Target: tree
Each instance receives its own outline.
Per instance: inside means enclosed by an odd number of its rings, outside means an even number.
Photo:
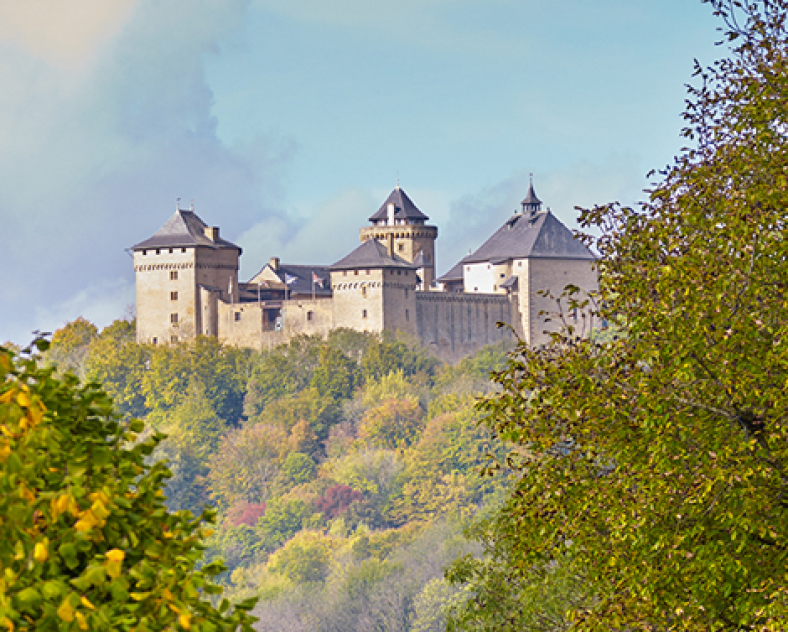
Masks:
[[[225,602],[218,610],[200,596],[222,592],[209,579],[222,569],[218,564],[197,569],[201,556],[200,539],[207,534],[201,523],[210,513],[195,519],[189,512],[167,513],[161,489],[169,474],[163,464],[146,465],[146,459],[162,436],[136,441],[144,425],[137,420],[121,424],[108,397],[93,384],[82,386],[74,375],[55,377],[51,368],[41,369],[35,358],[16,357],[10,351],[0,348],[0,561],[4,573],[0,588],[0,625],[9,630],[201,630],[251,630],[252,618],[246,613],[254,603],[239,604],[231,614]],[[38,348],[44,350],[48,343],[39,339]]]
[[[118,412],[132,416],[142,417],[147,413],[144,396],[142,392],[142,380],[149,357],[149,348],[136,343],[136,329],[134,321],[116,320],[102,331],[100,335],[90,343],[85,364],[87,378],[98,382],[112,399]]]
[[[287,443],[287,435],[278,428],[262,424],[256,424],[233,431],[221,439],[218,450],[209,462],[208,480],[212,498],[223,507],[228,507],[242,501],[253,503],[259,503],[268,499],[271,488],[279,472]]]
[[[606,343],[579,338],[571,328],[543,350],[522,347],[496,380],[503,389],[484,403],[489,425],[504,438],[520,446],[520,481],[499,518],[497,549],[522,577],[559,559],[584,578],[594,598],[569,606],[578,630],[784,630],[788,624],[788,505],[785,500],[788,489],[788,326],[784,315],[788,300],[788,120],[788,1],[764,0],[745,3],[709,0],[714,10],[725,22],[733,48],[729,57],[698,71],[700,86],[690,90],[685,134],[696,146],[683,152],[638,210],[609,205],[583,212],[582,224],[602,230],[595,245],[600,255],[600,318],[622,323],[623,335]],[[571,309],[581,300],[570,295],[563,305]]]
[[[79,376],[84,375],[84,364],[90,343],[98,336],[97,327],[91,322],[81,316],[68,323],[54,333],[51,344],[46,357],[63,372],[70,370]]]

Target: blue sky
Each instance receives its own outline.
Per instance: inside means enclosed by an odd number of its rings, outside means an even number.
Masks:
[[[0,3],[0,217],[6,242],[0,252],[0,340],[28,341],[33,330],[52,331],[81,314],[102,326],[123,315],[134,302],[134,274],[126,248],[150,236],[170,217],[178,197],[244,248],[241,276],[246,280],[273,255],[294,263],[333,263],[358,243],[358,231],[398,181],[441,232],[436,248],[441,273],[502,224],[526,192],[531,171],[540,197],[567,225],[574,226],[575,206],[640,199],[649,169],[664,167],[681,148],[681,112],[695,57],[707,65],[726,51],[715,47],[717,21],[699,0],[299,0],[29,0]]]

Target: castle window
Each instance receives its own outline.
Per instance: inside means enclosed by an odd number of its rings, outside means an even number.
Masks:
[[[367,310],[365,309],[363,310],[362,311],[362,318],[367,318]]]
[[[178,337],[174,335],[172,335],[170,341],[170,342],[174,344],[178,342]]]
[[[237,322],[241,320],[241,312],[235,312],[234,315],[234,320]]]
[[[314,315],[313,311],[307,311],[306,317],[307,321],[312,321],[313,319],[313,315]]]
[[[365,274],[368,275],[370,275],[371,272],[368,268],[366,271],[365,269]]]
[[[402,271],[401,270],[397,270],[397,275],[401,275]]]
[[[176,291],[174,291],[170,293],[170,296],[171,300],[175,301],[178,300],[178,292]]]
[[[503,274],[502,272],[500,275],[500,278],[504,278],[505,276],[504,272]]]
[[[153,337],[152,340],[152,344],[155,345],[156,345],[158,341],[157,337]]]
[[[147,255],[147,250],[142,250],[142,254],[143,256]]]
[[[170,271],[170,280],[178,280],[178,272],[177,270],[174,270]]]
[[[158,249],[156,249],[156,255],[159,255],[160,254],[160,250]]]
[[[405,295],[405,299],[409,298],[408,297],[408,290],[407,287],[404,291]]]
[[[359,271],[358,270],[354,270],[354,275],[358,275]]]
[[[343,270],[343,276],[347,276],[347,270]]]
[[[173,254],[173,248],[170,248],[169,250],[169,254]]]
[[[405,315],[406,321],[409,321],[409,311],[407,308],[405,311]]]
[[[185,248],[181,248],[181,252],[184,253],[186,253],[186,248],[184,247]]]
[[[398,251],[403,252],[404,250],[404,244],[399,244],[398,247]]]
[[[362,286],[361,291],[362,297],[366,297],[367,295],[367,288],[366,286]]]
[[[171,323],[173,324],[177,324],[178,322],[178,314],[176,313],[172,313],[170,316]]]

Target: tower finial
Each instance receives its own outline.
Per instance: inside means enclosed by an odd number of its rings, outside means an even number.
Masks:
[[[181,198],[179,197],[177,198],[176,199],[176,211],[180,211],[180,202]]]

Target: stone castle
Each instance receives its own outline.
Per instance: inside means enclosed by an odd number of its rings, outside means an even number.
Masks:
[[[520,208],[483,245],[436,279],[435,247],[438,231],[398,185],[360,233],[361,245],[332,265],[290,265],[274,257],[247,283],[237,280],[242,248],[222,238],[218,227],[207,226],[192,210],[180,209],[151,237],[133,247],[136,278],[138,342],[165,344],[202,335],[214,336],[229,344],[264,349],[281,344],[298,334],[325,334],[340,327],[373,332],[401,332],[446,360],[455,361],[485,345],[511,338],[511,330],[496,325],[503,321],[531,346],[543,343],[560,322],[547,314],[556,310],[555,301],[544,294],[559,295],[569,283],[589,292],[597,289],[593,254],[548,210],[543,210],[532,184]]]

